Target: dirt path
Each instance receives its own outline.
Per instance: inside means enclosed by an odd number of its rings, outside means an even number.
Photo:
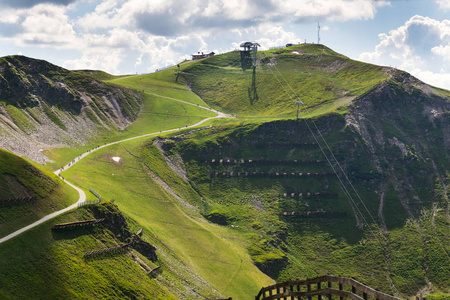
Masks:
[[[106,144],[88,151],[78,156],[71,162],[54,172],[54,174],[59,176],[61,172],[67,170],[84,158],[94,152],[100,149],[113,145],[136,139],[146,137],[183,130],[196,127],[210,120],[218,118],[231,118],[231,116],[207,107],[202,106],[185,101],[152,93],[147,93],[155,96],[168,99],[190,105],[214,112],[217,116],[204,119],[192,125],[184,127],[150,133]],[[73,188],[76,189],[79,194],[79,198],[77,202],[63,209],[47,215],[39,220],[20,229],[0,239],[0,244],[22,233],[64,213],[77,207],[82,202],[86,201],[86,195],[84,191],[66,180],[63,180]]]

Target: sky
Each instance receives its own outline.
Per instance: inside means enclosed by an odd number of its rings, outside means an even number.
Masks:
[[[318,23],[320,23],[320,43],[350,58],[380,65],[392,66],[406,71],[429,84],[450,90],[450,0],[0,0],[0,56],[14,55],[18,54],[45,60],[69,69],[99,69],[116,75],[154,72],[158,68],[175,64],[191,57],[192,53],[213,51],[221,54],[239,48],[239,44],[244,41],[258,42],[263,50],[289,43],[317,42]]]

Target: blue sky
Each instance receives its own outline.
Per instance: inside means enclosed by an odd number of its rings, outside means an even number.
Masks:
[[[321,42],[334,50],[351,58],[382,65],[392,66],[409,72],[420,79],[435,86],[450,89],[450,0],[216,0],[0,0],[0,56],[19,54],[46,60],[69,69],[99,69],[115,74],[145,73],[190,58],[190,54],[199,51],[225,52],[237,48],[241,41],[255,41],[260,43],[264,49],[289,43],[317,42],[317,21],[321,26]]]

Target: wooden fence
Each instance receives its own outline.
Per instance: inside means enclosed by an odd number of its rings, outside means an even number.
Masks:
[[[100,200],[102,199],[101,195],[91,188],[88,190],[93,194]]]
[[[77,228],[89,226],[96,224],[101,223],[105,220],[105,218],[101,218],[101,219],[90,220],[84,221],[80,221],[68,223],[57,224],[52,227],[52,230],[57,230]]]
[[[94,251],[90,251],[85,253],[85,257],[103,255],[101,254],[112,253],[122,253],[127,250],[131,245],[131,243],[127,243],[129,244],[126,244],[114,247],[96,250]]]
[[[263,288],[260,291],[254,300],[275,300],[279,299],[288,300],[308,298],[308,300],[316,299],[321,300],[323,295],[332,300],[334,296],[337,296],[333,299],[342,299],[367,300],[370,296],[372,299],[383,300],[401,300],[399,298],[377,291],[353,279],[349,278],[327,275],[312,279],[302,280],[296,280],[277,284]],[[339,287],[337,288],[333,287],[333,283]]]
[[[101,202],[101,199],[97,199],[93,200],[89,200],[82,202],[78,203],[77,206],[79,207],[87,205],[97,204]]]
[[[21,204],[19,203],[29,203],[37,199],[34,197],[21,197],[19,198],[14,198],[4,199],[0,199],[0,205]]]

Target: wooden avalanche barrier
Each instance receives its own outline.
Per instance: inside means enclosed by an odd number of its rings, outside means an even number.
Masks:
[[[214,173],[210,173],[211,177],[326,177],[335,176],[335,174],[333,173],[314,173],[284,172],[212,172]]]
[[[0,199],[0,205],[10,205],[24,203],[28,203],[33,201],[37,199],[34,197],[21,197],[19,198],[14,198],[4,199]]]
[[[126,251],[131,245],[131,243],[127,243],[129,244],[120,245],[120,246],[103,249],[92,251],[86,252],[84,256],[87,257],[91,256],[95,256],[104,254],[109,253],[118,253]]]
[[[243,165],[250,164],[262,164],[266,165],[271,164],[281,165],[304,164],[320,164],[325,162],[327,161],[319,160],[264,160],[242,159],[227,159],[224,158],[220,159],[215,159],[205,160],[204,163],[219,164],[239,164]]]
[[[314,193],[284,193],[279,195],[279,197],[289,198],[298,197],[313,197],[325,199],[326,198],[334,198],[338,197],[338,194],[336,193],[323,193],[318,192]]]
[[[314,211],[294,212],[286,212],[280,213],[280,216],[293,216],[305,218],[339,218],[346,217],[348,213],[342,212],[330,212],[322,211],[318,210],[320,211]]]
[[[98,219],[92,220],[82,221],[67,223],[57,224],[52,227],[52,230],[60,230],[77,228],[89,226],[96,224],[101,223],[106,219],[104,218],[100,219]]]

